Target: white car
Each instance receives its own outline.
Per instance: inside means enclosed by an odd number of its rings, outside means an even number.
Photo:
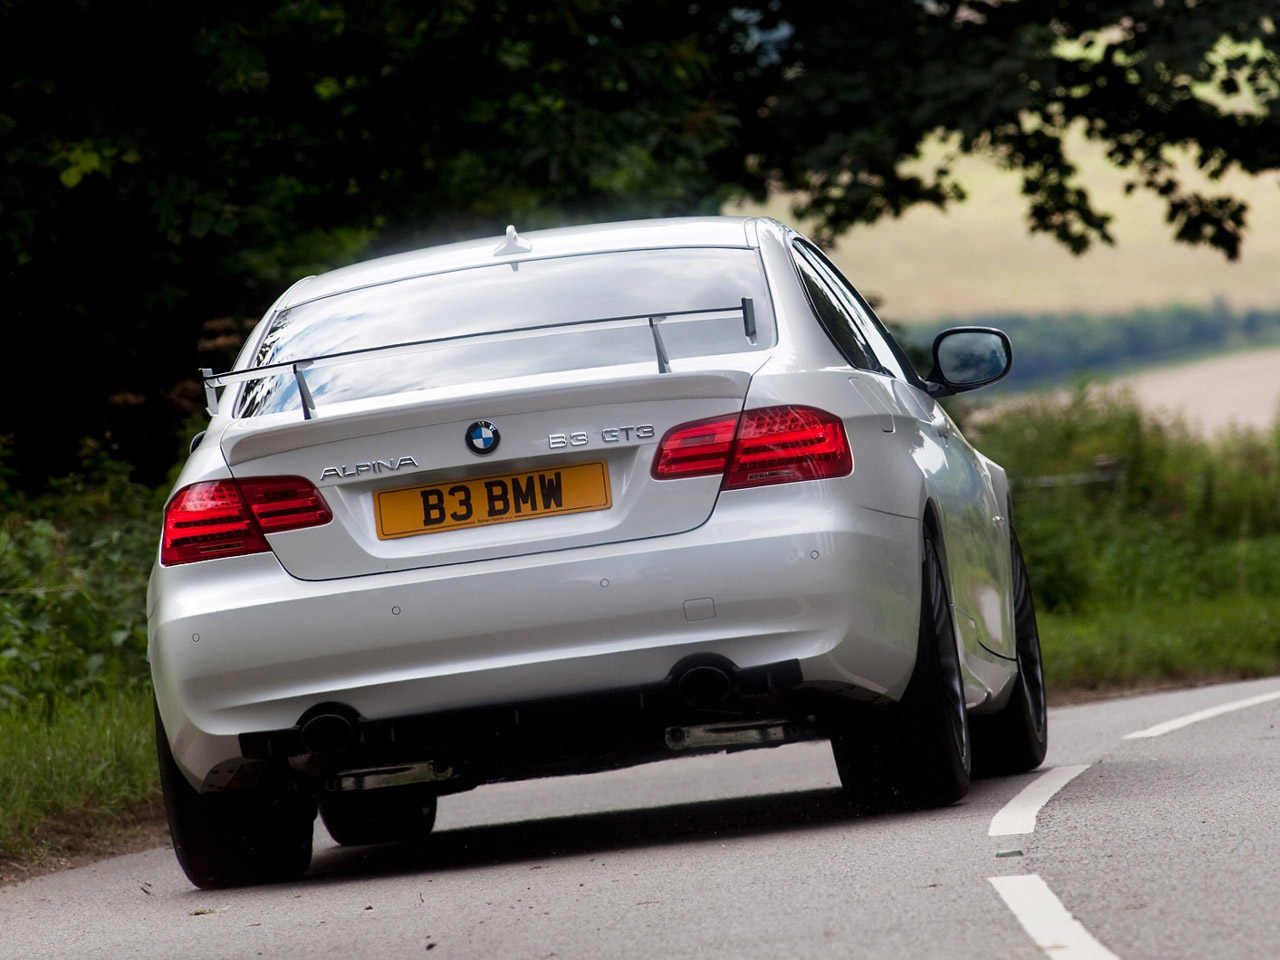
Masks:
[[[170,496],[148,598],[149,652],[156,696],[158,753],[174,849],[190,880],[204,888],[290,878],[306,871],[316,810],[340,844],[419,838],[431,830],[438,796],[501,780],[594,771],[700,752],[830,739],[842,783],[857,808],[951,803],[967,791],[974,760],[989,773],[1033,769],[1045,756],[1046,718],[1038,636],[1003,471],[968,444],[936,399],[996,381],[1010,368],[1010,343],[1001,331],[959,327],[936,338],[934,371],[922,381],[864,300],[812,243],[777,221],[750,218],[685,218],[559,229],[444,246],[373,261],[297,282],[271,308],[229,373],[204,377],[213,415]]]

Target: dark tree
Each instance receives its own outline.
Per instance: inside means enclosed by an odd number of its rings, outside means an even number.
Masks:
[[[37,480],[73,466],[80,437],[99,437],[154,481],[175,456],[175,426],[201,401],[188,374],[200,364],[224,367],[244,329],[293,279],[353,259],[423,243],[582,220],[714,211],[733,193],[789,190],[825,237],[920,202],[946,205],[962,197],[944,165],[921,178],[899,172],[927,137],[950,131],[958,151],[990,151],[1024,175],[1030,222],[1079,250],[1106,236],[1106,218],[1092,209],[1061,145],[1064,132],[1078,122],[1134,174],[1135,187],[1163,194],[1181,240],[1210,243],[1234,257],[1245,229],[1245,206],[1231,197],[1201,196],[1177,183],[1168,149],[1187,146],[1211,178],[1234,166],[1255,174],[1280,166],[1274,4],[1238,0],[943,2],[939,0],[747,0],[431,0],[233,0],[211,5],[135,0],[0,0],[0,315],[9,370],[0,404],[5,463]]]
[[[0,433],[12,435],[12,462],[43,477],[71,466],[80,436],[101,435],[153,480],[177,454],[172,438],[177,420],[199,403],[190,383],[173,392],[198,366],[197,340],[222,352],[203,361],[224,367],[244,318],[254,318],[294,279],[373,251],[499,231],[510,221],[529,227],[579,220],[717,209],[727,195],[702,158],[729,145],[730,116],[706,95],[710,63],[697,42],[694,22],[646,16],[647,2],[566,0],[545,5],[439,0],[423,5],[386,0],[184,3],[143,0],[17,0],[0,3],[0,250],[6,355],[40,374],[26,385],[7,378]]]
[[[944,162],[924,177],[904,175],[900,168],[929,136],[948,135],[958,152],[985,152],[1022,175],[1030,229],[1051,233],[1078,254],[1096,240],[1110,242],[1106,216],[1094,210],[1062,143],[1068,130],[1077,128],[1104,145],[1111,160],[1132,173],[1131,187],[1162,195],[1178,241],[1209,244],[1235,259],[1244,235],[1246,204],[1227,194],[1204,195],[1181,184],[1173,163],[1175,151],[1185,151],[1212,181],[1234,167],[1252,175],[1280,169],[1280,36],[1280,7],[1269,0],[906,0],[902,2],[778,0],[757,15],[757,33],[774,37],[769,64],[738,72],[748,96],[738,104],[743,126],[737,148],[749,159],[756,193],[779,188],[798,193],[798,212],[817,220],[827,238],[921,202],[944,206],[964,197]]]

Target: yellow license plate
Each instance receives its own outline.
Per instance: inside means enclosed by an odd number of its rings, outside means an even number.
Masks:
[[[607,509],[612,505],[606,465],[600,461],[550,469],[454,481],[379,492],[374,501],[379,539],[391,539],[498,523]]]

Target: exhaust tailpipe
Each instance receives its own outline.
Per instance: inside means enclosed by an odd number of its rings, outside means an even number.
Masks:
[[[733,692],[734,686],[733,678],[728,671],[719,666],[704,663],[691,667],[680,674],[676,681],[676,690],[681,699],[690,706],[699,709],[714,709],[725,703]]]
[[[335,713],[320,713],[310,718],[303,723],[300,730],[300,737],[303,747],[310,753],[320,755],[334,755],[342,752],[353,744],[355,737],[355,727],[350,717]]]

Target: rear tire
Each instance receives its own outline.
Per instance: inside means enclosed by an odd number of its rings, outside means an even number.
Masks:
[[[1017,660],[1019,669],[1016,685],[1007,704],[996,714],[973,717],[974,769],[977,776],[1007,775],[1032,770],[1043,762],[1047,748],[1047,710],[1041,651],[1033,599],[1023,557],[1015,534],[1012,539],[1012,582]]]
[[[847,797],[860,809],[911,808],[948,805],[962,798],[968,790],[972,760],[968,721],[955,634],[942,569],[930,532],[926,531],[923,548],[920,620],[916,665],[903,698],[895,705],[864,709],[845,718],[832,741],[833,754]]]
[[[325,795],[320,802],[320,814],[326,828],[334,840],[341,845],[362,845],[425,839],[433,829],[437,807],[437,797],[415,784],[366,791],[338,792]]]
[[[190,785],[177,766],[157,708],[155,720],[159,772],[171,837],[179,864],[194,885],[208,889],[287,881],[302,877],[310,863],[312,851],[312,826],[315,816],[315,802],[284,791],[250,789],[200,793]]]

